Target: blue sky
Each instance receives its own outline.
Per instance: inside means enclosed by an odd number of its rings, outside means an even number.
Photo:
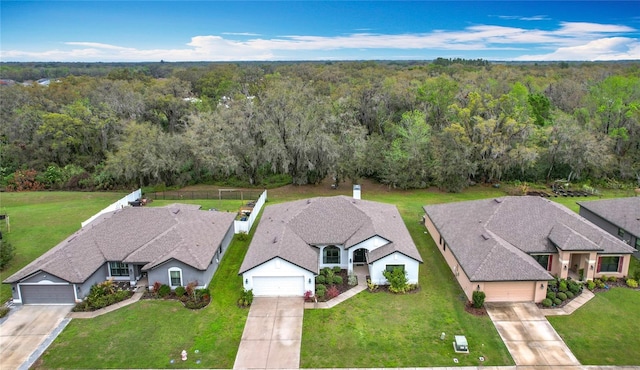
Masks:
[[[448,58],[481,58],[491,60],[640,60],[640,1],[630,1],[331,1],[19,1],[1,0],[0,5],[0,61],[132,62],[139,61],[367,60],[394,60]]]

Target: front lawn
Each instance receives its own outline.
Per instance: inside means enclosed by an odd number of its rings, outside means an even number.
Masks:
[[[466,298],[431,238],[420,223],[413,206],[404,203],[403,216],[424,261],[420,268],[420,292],[403,295],[363,292],[331,309],[305,310],[301,355],[301,367],[337,368],[456,366],[453,359],[458,358],[457,366],[504,365],[514,365],[511,357],[488,316],[473,316],[464,310]],[[452,344],[454,335],[465,335],[470,345],[470,354],[454,354]],[[445,340],[440,340],[441,332],[445,333]],[[484,363],[479,360],[480,356],[484,356]]]
[[[640,351],[638,347],[638,333],[640,333],[640,319],[638,315],[638,307],[640,307],[640,291],[624,288],[613,288],[609,291],[597,293],[593,299],[569,316],[548,316],[549,321],[566,343],[582,365],[615,365],[619,366],[640,364]]]
[[[210,305],[200,310],[185,309],[179,301],[145,300],[93,319],[74,319],[47,350],[35,367],[40,369],[69,368],[232,368],[249,310],[237,308],[235,304],[240,294],[242,283],[237,273],[248,246],[248,241],[242,241],[235,237],[210,285],[212,300]],[[180,353],[184,349],[189,353],[187,362],[180,361]],[[172,358],[176,363],[170,364]]]

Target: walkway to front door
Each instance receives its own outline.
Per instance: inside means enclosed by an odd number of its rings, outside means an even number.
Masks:
[[[233,369],[299,369],[303,318],[304,302],[301,297],[256,297],[253,301],[247,319]]]

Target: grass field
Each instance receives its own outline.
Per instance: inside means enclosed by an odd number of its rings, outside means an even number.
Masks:
[[[444,193],[434,190],[398,191],[379,184],[365,183],[362,198],[396,204],[425,262],[420,269],[421,290],[417,293],[404,295],[373,294],[364,292],[330,310],[305,311],[301,359],[302,367],[392,367],[453,366],[450,337],[456,334],[465,334],[470,342],[471,354],[458,357],[459,365],[479,366],[478,356],[484,356],[486,360],[482,365],[513,365],[511,358],[488,317],[477,317],[464,312],[465,298],[447,265],[420,223],[423,205],[501,196],[505,195],[504,189],[478,186],[459,194]],[[232,368],[248,310],[236,308],[235,303],[241,292],[241,279],[237,273],[249,242],[235,238],[211,283],[212,303],[201,311],[188,311],[175,302],[144,301],[92,320],[73,320],[37,364],[37,368],[162,368],[175,367]],[[86,193],[18,193],[2,195],[3,203],[11,215],[12,235],[20,245],[32,244],[31,257],[20,256],[25,264],[79,228],[79,222],[123,195]],[[269,204],[307,197],[343,194],[351,196],[351,188],[346,186],[334,191],[324,185],[299,187],[291,186],[269,190]],[[33,223],[47,226],[28,233],[14,234],[14,216],[20,213],[34,219]],[[188,202],[202,205],[205,209],[235,210],[242,204],[238,201],[201,200]],[[177,359],[183,348],[188,350],[192,359],[201,359],[201,364],[170,364],[170,359]],[[597,198],[553,198],[571,207],[578,200],[592,200]],[[162,206],[175,201],[154,201],[152,206]],[[590,333],[595,339],[608,334],[603,326],[603,334]],[[447,340],[439,341],[440,332],[447,333]],[[602,301],[603,308],[596,309],[608,310],[609,301]],[[92,210],[85,203],[101,203]],[[73,211],[60,213],[60,208],[77,209]],[[18,242],[18,236],[25,239],[30,233],[30,240]],[[53,196],[50,206],[47,196]]]

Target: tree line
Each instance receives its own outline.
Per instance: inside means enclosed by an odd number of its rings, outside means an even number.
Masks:
[[[128,186],[175,185],[233,179],[260,186],[275,176],[288,176],[293,184],[316,183],[330,175],[339,181],[372,178],[396,188],[420,188],[434,185],[449,191],[459,191],[475,182],[519,181],[547,182],[560,178],[572,181],[640,182],[640,63],[505,64],[441,59],[437,62],[377,62],[160,64],[162,77],[153,76],[145,66],[99,65],[102,75],[67,75],[46,86],[18,84],[0,87],[0,180],[7,189],[58,188],[109,189]]]

